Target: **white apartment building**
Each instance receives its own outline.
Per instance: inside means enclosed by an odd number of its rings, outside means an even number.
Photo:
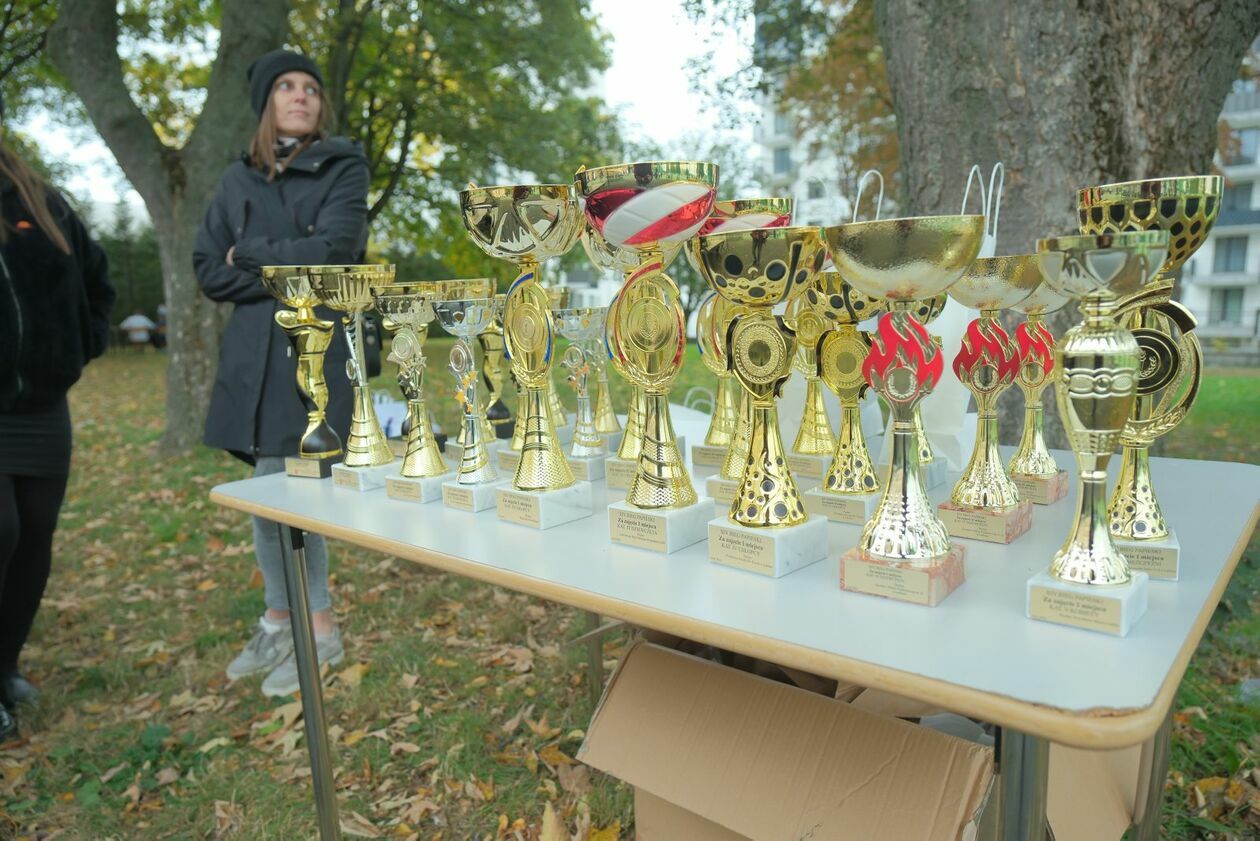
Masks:
[[[1239,81],[1227,99],[1221,116],[1232,132],[1234,141],[1227,158],[1219,156],[1217,163],[1225,179],[1219,215],[1206,241],[1184,267],[1182,301],[1195,315],[1199,323],[1196,330],[1208,356],[1219,358],[1229,351],[1247,353],[1260,351],[1260,231],[1260,172],[1260,90],[1254,81]]]
[[[795,198],[794,224],[826,226],[848,221],[850,212],[849,197],[841,194],[842,167],[840,159],[808,131],[798,135],[793,119],[779,108],[777,97],[771,92],[760,96],[760,121],[754,130],[754,140],[760,147],[758,181],[763,185],[766,196]]]

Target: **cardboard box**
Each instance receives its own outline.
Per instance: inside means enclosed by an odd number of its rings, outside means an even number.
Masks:
[[[645,642],[633,645],[612,677],[577,758],[636,787],[636,827],[640,840],[697,839],[720,841],[739,839],[819,839],[952,841],[974,839],[993,779],[993,750],[893,718],[866,712],[829,697]]]

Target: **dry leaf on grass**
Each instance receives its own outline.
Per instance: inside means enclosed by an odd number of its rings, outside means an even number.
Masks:
[[[369,668],[369,663],[360,662],[349,666],[337,673],[337,679],[341,682],[353,687],[358,687]]]
[[[373,839],[383,837],[382,833],[367,819],[358,813],[352,812],[341,817],[340,826],[342,833],[348,836]]]
[[[164,786],[173,783],[179,779],[180,775],[178,771],[172,767],[166,767],[159,771],[156,776],[156,780],[159,786]]]
[[[553,809],[552,805],[549,801],[545,806],[544,813],[539,841],[571,841],[568,831]]]

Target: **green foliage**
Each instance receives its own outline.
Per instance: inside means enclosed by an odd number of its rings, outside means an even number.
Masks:
[[[4,95],[7,119],[14,120],[36,97],[34,93],[52,77],[52,71],[42,57],[48,31],[57,16],[57,4],[52,0],[0,0],[0,92]]]
[[[153,228],[148,225],[136,225],[127,201],[120,199],[114,209],[114,225],[96,231],[95,236],[108,256],[111,280],[117,292],[117,298],[114,306],[115,322],[135,312],[141,312],[155,319],[157,308],[164,299],[163,281],[158,244]]]

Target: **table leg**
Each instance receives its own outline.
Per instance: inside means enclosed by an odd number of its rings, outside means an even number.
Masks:
[[[585,611],[587,631],[590,635],[587,641],[587,663],[588,685],[593,709],[597,706],[601,697],[604,682],[602,649],[603,645],[603,635],[599,633],[590,633],[600,628],[600,617],[593,612]]]
[[[318,660],[309,603],[305,562],[304,533],[299,529],[278,524],[286,587],[289,605],[305,732],[314,786],[320,837],[321,841],[337,841],[341,838],[336,795],[327,736]]]
[[[1171,706],[1162,725],[1152,738],[1143,746],[1141,767],[1143,775],[1150,775],[1139,781],[1134,813],[1134,825],[1129,834],[1130,841],[1157,841],[1160,835],[1161,813],[1164,788],[1170,759],[1170,741],[1172,718]]]
[[[999,754],[1001,789],[1000,829],[1002,841],[1041,841],[1051,837],[1046,828],[1046,809],[1048,774],[1049,744],[1046,740],[1003,728],[999,732]]]

